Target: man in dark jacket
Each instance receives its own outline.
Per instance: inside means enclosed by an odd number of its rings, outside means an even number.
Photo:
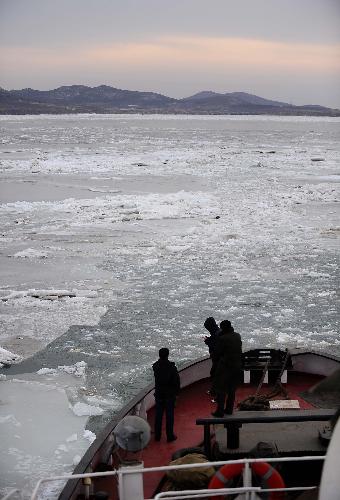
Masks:
[[[209,316],[204,322],[204,326],[208,331],[210,335],[205,337],[204,342],[208,346],[210,358],[212,358],[212,354],[215,348],[218,337],[220,335],[221,331],[214,318]],[[208,389],[208,394],[214,397],[214,390],[212,384],[213,377],[215,369],[215,365],[212,359],[212,364],[210,372],[211,382],[211,386],[209,390]],[[214,398],[212,401],[215,402]]]
[[[224,413],[232,415],[235,398],[236,389],[241,380],[242,368],[242,342],[239,333],[235,332],[229,320],[225,320],[220,323],[221,332],[212,355],[213,364],[215,366],[213,378],[213,388],[216,394],[217,407],[215,412],[212,415],[216,417],[223,417]]]
[[[174,433],[174,410],[176,397],[180,389],[180,378],[175,363],[168,360],[169,352],[168,348],[161,348],[159,351],[159,360],[153,364],[153,368],[155,380],[155,440],[160,442],[162,430],[162,422],[164,411],[166,414],[166,429],[167,441],[171,442],[177,439]]]
[[[220,333],[220,329],[217,324],[214,318],[213,317],[209,317],[204,321],[204,326],[208,331],[210,335],[210,336],[205,337],[204,341],[207,346],[208,346],[210,357],[212,357],[212,353],[215,347],[217,340],[218,337]]]

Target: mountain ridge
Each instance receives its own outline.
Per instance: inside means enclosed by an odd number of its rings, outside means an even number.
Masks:
[[[98,113],[148,113],[183,114],[256,114],[330,116],[340,116],[340,110],[314,104],[298,106],[283,102],[264,98],[256,95],[244,92],[218,93],[210,90],[199,92],[191,96],[180,99],[172,98],[159,93],[147,91],[126,90],[104,85],[93,87],[82,85],[65,85],[51,90],[37,90],[30,88],[18,90],[6,90],[0,87],[0,114],[31,114]]]

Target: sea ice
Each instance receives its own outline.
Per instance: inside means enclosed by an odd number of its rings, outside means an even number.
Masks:
[[[62,444],[58,445],[58,446],[56,451],[59,452],[67,452],[68,450],[67,446],[65,444]]]
[[[58,366],[58,370],[60,370],[73,375],[77,377],[84,377],[86,369],[87,363],[83,361],[81,361],[76,363],[72,366]]]
[[[48,257],[48,253],[31,248],[30,248],[23,250],[14,254],[13,257],[16,258],[25,258],[32,259],[37,258],[39,259]]]
[[[77,433],[75,433],[66,438],[66,442],[70,442],[77,441],[78,437]]]
[[[81,402],[77,402],[74,406],[70,406],[74,414],[78,416],[89,416],[102,415],[105,411],[99,407],[86,404]]]
[[[58,372],[57,371],[56,369],[48,368],[42,368],[37,371],[38,376],[39,375],[54,375]]]
[[[0,348],[0,368],[1,368],[7,365],[11,365],[13,362],[17,362],[20,361],[21,357],[1,347]]]
[[[36,417],[36,408],[44,408],[42,428],[68,427],[49,448],[50,455],[20,448],[17,444],[33,433],[23,418],[7,408],[3,417],[13,414],[26,429],[21,439],[15,439],[16,457],[28,485],[30,476],[60,472],[62,464],[70,464],[89,444],[78,424],[103,408],[118,409],[152,378],[151,367],[160,346],[170,345],[172,358],[178,363],[206,354],[206,346],[199,339],[203,318],[214,314],[218,320],[229,318],[241,334],[245,348],[259,345],[325,347],[340,354],[336,330],[336,297],[338,250],[339,153],[337,143],[340,126],[339,118],[227,116],[97,116],[79,115],[74,128],[74,116],[0,117],[4,147],[0,147],[3,203],[0,207],[2,231],[0,263],[2,287],[0,291],[1,346],[9,352],[28,356],[54,341],[56,356],[64,352],[68,360],[45,366],[68,365],[72,381],[85,387],[48,391],[44,383],[57,384],[58,378],[70,376],[60,369],[39,374],[41,398],[35,407],[26,403],[25,409]],[[53,392],[64,412],[54,408],[58,421],[49,413]],[[53,452],[60,443],[67,443],[70,452],[59,452],[59,462]],[[13,472],[14,462],[6,464],[6,482]],[[85,416],[77,418],[68,406],[68,402]],[[12,384],[14,394],[19,383],[6,380],[0,386]],[[82,368],[74,364],[86,360],[86,379]],[[68,443],[67,439],[73,432],[82,437]],[[15,428],[15,435],[21,435],[21,428]]]
[[[69,409],[69,403],[63,384],[71,386],[77,379],[62,372],[56,377],[45,383],[39,382],[38,376],[32,375],[30,382],[23,377],[15,379],[9,378],[1,384],[1,398],[3,403],[0,407],[0,432],[1,436],[0,459],[0,481],[1,487],[14,484],[18,488],[22,488],[29,494],[37,480],[44,476],[71,471],[71,467],[65,468],[64,463],[72,464],[72,458],[76,453],[82,455],[89,445],[88,440],[84,439],[67,442],[69,435],[83,434],[86,421],[86,417],[75,416]],[[17,435],[14,446],[13,435]]]
[[[92,444],[92,443],[96,438],[96,434],[92,432],[89,430],[85,430],[83,434],[83,437],[86,439]]]
[[[81,460],[81,456],[79,455],[75,455],[72,460],[72,462],[74,466],[78,465],[78,464]]]

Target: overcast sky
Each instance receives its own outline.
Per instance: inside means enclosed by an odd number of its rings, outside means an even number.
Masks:
[[[245,91],[265,97],[297,104],[320,104],[340,108],[340,0],[0,0],[0,86],[7,89],[27,88],[50,89],[63,85],[80,84],[94,86],[105,84],[124,89],[155,91],[173,97],[186,97],[202,90],[222,92]]]

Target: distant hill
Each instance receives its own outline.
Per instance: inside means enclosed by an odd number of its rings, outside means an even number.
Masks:
[[[10,90],[0,89],[0,114],[36,114],[47,113],[52,114],[75,113],[129,113],[204,114],[255,114],[330,116],[340,116],[340,110],[314,105],[295,106],[284,102],[270,100],[244,92],[218,93],[211,91],[203,91],[189,97],[181,99],[171,98],[158,93],[124,90],[104,85],[96,87],[90,87],[82,85],[73,85],[69,86],[63,86],[53,90],[43,91],[28,88],[20,90]]]
[[[176,103],[176,100],[153,92],[141,92],[117,89],[109,86],[102,85],[94,88],[80,85],[74,85],[70,86],[63,86],[53,90],[45,91],[34,90],[30,88],[19,90],[15,90],[7,91],[1,88],[0,95],[0,113],[12,113],[16,114],[37,113],[106,113],[131,112],[137,109],[148,111],[166,108],[169,104]]]
[[[190,97],[181,100],[183,108],[188,111],[194,107],[195,113],[210,114],[260,114],[283,115],[301,115],[324,116],[340,116],[340,110],[333,109],[316,105],[295,106],[291,104],[283,102],[270,100],[251,94],[243,92],[224,93],[224,94],[207,91],[203,91]]]
[[[251,94],[243,92],[239,92],[227,93],[223,94],[209,91],[204,91],[187,98],[181,100],[185,102],[190,102],[193,100],[203,103],[203,102],[210,103],[214,102],[224,104],[228,104],[232,106],[243,105],[252,105],[275,106],[289,106],[289,104],[277,101],[270,100]]]

